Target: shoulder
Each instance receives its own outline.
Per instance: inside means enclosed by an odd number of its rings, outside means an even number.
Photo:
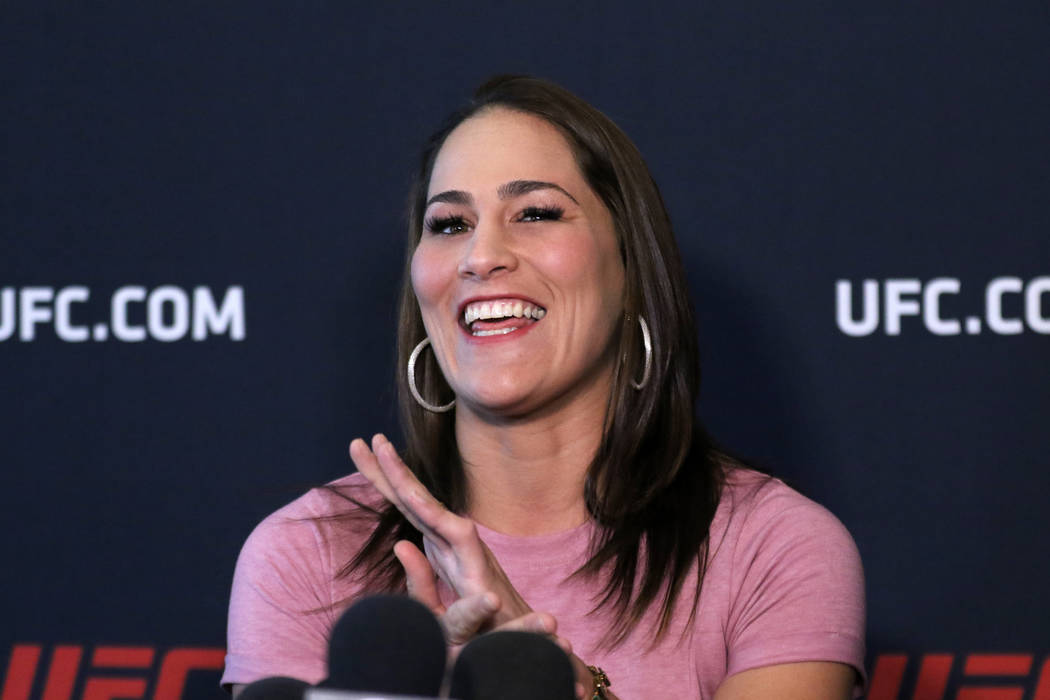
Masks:
[[[865,605],[863,568],[857,548],[845,525],[827,509],[774,478],[750,470],[736,469],[729,472],[713,532],[711,567],[718,566],[723,571],[729,673],[773,664],[803,661],[835,661],[853,666],[863,676]]]
[[[327,633],[334,621],[336,604],[358,590],[355,581],[337,579],[336,574],[358,551],[374,525],[374,513],[383,500],[361,476],[354,474],[308,492],[274,512],[257,525],[244,543],[235,568],[229,608],[226,667],[223,684],[250,682],[264,676],[287,675],[315,682],[323,677]]]
[[[734,468],[728,471],[712,531],[731,541],[737,555],[754,550],[796,546],[801,543],[821,543],[848,550],[855,556],[856,548],[848,531],[838,518],[825,507],[801,494],[778,479],[749,469]],[[719,546],[716,540],[712,547]],[[856,559],[859,565],[859,554]]]
[[[322,486],[314,488],[269,515],[256,526],[245,542],[239,559],[238,568],[259,558],[271,560],[275,557],[285,558],[294,554],[299,558],[311,552],[316,555],[327,554],[333,547],[367,535],[374,525],[377,510],[382,506],[382,497],[361,475],[354,473]]]
[[[264,520],[263,524],[272,524],[283,521],[330,517],[351,514],[363,508],[379,508],[383,502],[382,496],[375,489],[361,474],[355,472],[323,485],[312,488],[294,500],[278,509]]]
[[[784,584],[791,580],[808,581],[815,590],[820,580],[840,588],[842,593],[863,600],[863,573],[860,556],[852,537],[840,520],[825,507],[804,496],[778,479],[750,470],[737,468],[729,471],[711,534],[712,556],[727,558],[733,572],[733,580],[739,585],[749,576],[763,571],[763,581]]]

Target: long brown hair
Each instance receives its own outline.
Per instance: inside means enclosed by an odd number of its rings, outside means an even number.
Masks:
[[[599,526],[591,557],[575,575],[605,576],[599,608],[610,607],[618,613],[606,639],[609,644],[621,643],[653,604],[659,605],[659,622],[652,640],[664,635],[687,575],[695,564],[701,582],[706,565],[708,533],[724,480],[720,457],[694,414],[700,379],[696,328],[679,253],[664,202],[640,153],[624,132],[602,113],[568,91],[549,82],[527,76],[498,76],[482,84],[465,107],[451,116],[426,144],[411,194],[408,233],[398,329],[399,407],[406,444],[401,452],[406,463],[438,499],[460,513],[466,504],[465,476],[455,440],[453,415],[427,412],[411,398],[404,369],[412,349],[426,334],[410,280],[409,265],[422,231],[426,195],[434,162],[445,139],[458,124],[486,109],[499,107],[536,115],[559,128],[571,146],[582,174],[613,216],[625,270],[624,314],[612,387],[602,441],[590,465],[585,490],[586,507]],[[398,538],[421,542],[421,535],[391,506],[376,512],[378,523],[364,547],[338,575],[361,575],[372,588],[397,589],[404,585],[404,574],[390,550]],[[431,403],[444,403],[453,396],[431,352],[424,354],[416,369],[417,385]],[[647,320],[652,336],[652,374],[640,391],[629,384],[642,376],[645,358],[638,316]],[[699,583],[693,595],[693,615],[699,598]]]

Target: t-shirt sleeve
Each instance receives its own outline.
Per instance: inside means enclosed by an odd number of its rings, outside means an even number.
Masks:
[[[330,554],[317,522],[293,508],[286,507],[270,516],[256,527],[243,546],[235,568],[228,619],[226,665],[221,684],[249,683],[268,676],[289,676],[315,684],[326,676],[327,630],[331,627],[332,603]]]
[[[754,505],[745,515],[733,557],[734,596],[726,632],[728,650],[727,675],[758,667],[804,661],[831,661],[851,665],[858,673],[857,695],[863,690],[865,606],[863,570],[855,542],[840,521],[826,509],[774,480],[754,494]]]

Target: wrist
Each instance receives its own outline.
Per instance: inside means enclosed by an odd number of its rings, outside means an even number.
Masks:
[[[591,675],[592,679],[592,685],[586,696],[587,700],[608,700],[612,697],[609,692],[608,689],[612,684],[607,674],[599,666],[588,665],[587,669]]]
[[[592,700],[596,697],[600,700],[619,700],[617,695],[610,689],[612,682],[607,674],[599,667],[589,665],[570,651],[569,657],[576,671],[576,695],[579,700]],[[600,684],[596,680],[597,672],[601,672],[601,687],[596,687]]]

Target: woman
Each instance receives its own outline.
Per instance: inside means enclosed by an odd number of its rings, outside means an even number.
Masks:
[[[777,481],[749,471],[716,450],[693,415],[700,382],[695,328],[677,248],[662,200],[637,149],[609,119],[564,89],[529,77],[498,77],[480,87],[473,102],[435,135],[425,151],[413,199],[399,332],[401,409],[407,444],[401,457],[385,437],[353,441],[349,452],[359,472],[301,498],[264,521],[250,537],[239,559],[231,602],[226,683],[243,684],[261,676],[284,674],[315,681],[324,676],[324,635],[345,605],[366,591],[406,589],[437,613],[453,646],[491,629],[524,629],[556,636],[572,653],[581,698],[846,698],[863,687],[863,580],[856,548],[834,516]],[[603,668],[614,685],[598,692]]]

